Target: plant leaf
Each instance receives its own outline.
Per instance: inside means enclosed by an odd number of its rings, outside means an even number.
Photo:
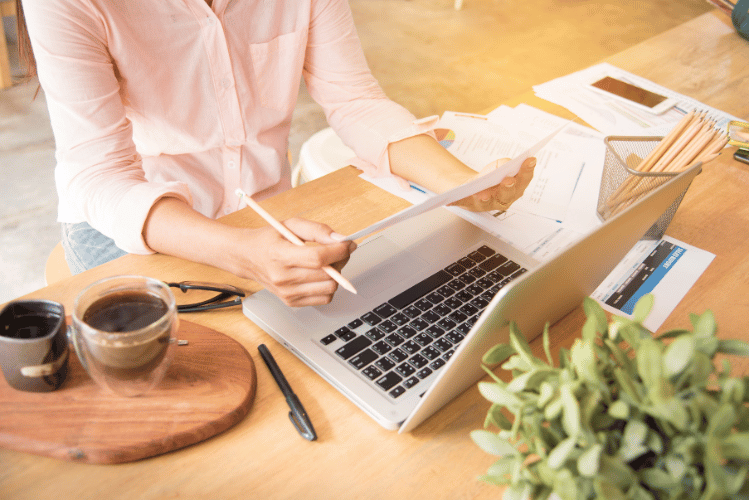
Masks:
[[[709,309],[701,315],[695,317],[693,322],[695,334],[700,337],[714,337],[717,330],[717,327],[713,313]]]
[[[667,347],[664,353],[663,360],[664,375],[668,377],[672,377],[681,373],[687,366],[693,357],[696,342],[693,335],[683,335],[678,337],[671,343]]]
[[[580,433],[580,407],[572,392],[570,384],[564,384],[560,390],[560,397],[563,407],[563,416],[562,421],[563,427],[568,435],[574,437]]]
[[[583,303],[583,308],[588,319],[589,318],[594,318],[595,327],[598,334],[602,334],[607,331],[608,326],[606,313],[598,302],[594,299],[590,297],[585,297]]]
[[[483,450],[489,454],[502,457],[516,455],[519,453],[508,441],[493,433],[485,430],[475,430],[470,433],[470,435],[473,441]]]
[[[546,357],[549,365],[554,367],[553,359],[551,353],[550,347],[549,330],[549,321],[545,325],[543,333],[543,346]]]
[[[583,341],[577,338],[571,349],[571,362],[577,373],[580,378],[596,384],[600,382],[596,364],[597,361],[594,349],[593,342]]]
[[[660,401],[664,399],[663,389],[662,368],[662,344],[651,339],[645,339],[641,341],[636,354],[637,366],[638,373],[643,383],[648,389],[649,396],[653,400]]]
[[[608,414],[613,417],[617,419],[624,420],[629,417],[629,405],[622,400],[618,400],[608,407]]]
[[[493,382],[479,382],[478,387],[482,395],[491,402],[510,409],[514,410],[518,408],[522,405],[522,401],[516,396],[498,384]]]
[[[603,448],[601,444],[595,444],[578,457],[577,467],[580,474],[587,477],[594,477],[599,469],[600,458]]]
[[[740,340],[734,339],[720,339],[718,342],[718,346],[717,351],[728,354],[732,354],[740,356],[748,357],[748,343]]]
[[[617,485],[613,484],[605,479],[597,478],[594,482],[594,489],[597,499],[618,500],[626,500],[627,498],[621,489]]]
[[[653,308],[655,299],[653,294],[646,294],[639,299],[635,304],[632,316],[635,321],[639,323],[643,323]]]
[[[515,353],[513,347],[508,344],[498,344],[485,353],[482,359],[483,363],[490,366],[502,363]]]
[[[550,468],[554,469],[558,469],[563,465],[570,455],[575,447],[576,442],[576,438],[574,435],[573,437],[569,437],[560,442],[549,454],[547,462]]]

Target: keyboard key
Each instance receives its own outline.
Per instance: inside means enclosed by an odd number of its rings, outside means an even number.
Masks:
[[[424,313],[421,317],[421,319],[428,322],[429,323],[433,323],[440,319],[441,315],[432,310]]]
[[[338,329],[333,333],[339,338],[341,338],[344,336],[350,334],[348,333],[352,333],[350,329],[346,327],[342,327]]]
[[[472,260],[471,258],[467,256],[459,260],[458,263],[462,265],[465,269],[470,269],[476,265],[476,261]]]
[[[436,291],[431,293],[426,296],[426,300],[427,300],[434,305],[435,304],[439,304],[445,297]]]
[[[474,269],[469,270],[468,274],[469,274],[475,278],[479,279],[483,277],[486,273],[485,271],[478,267],[472,268]]]
[[[446,331],[437,325],[433,325],[424,331],[427,333],[434,339],[434,338],[438,338],[444,334],[445,332]]]
[[[460,311],[455,311],[449,315],[450,320],[454,321],[457,324],[462,322],[466,320],[468,317],[467,315],[463,313],[459,310]]]
[[[494,270],[508,260],[507,258],[499,254],[496,254],[479,264],[480,267],[487,272],[489,272]]]
[[[449,331],[453,329],[456,325],[456,323],[452,320],[447,317],[442,319],[436,324],[445,331]]]
[[[367,365],[379,358],[379,356],[375,352],[370,349],[366,349],[349,360],[349,363],[357,369],[359,370],[363,368]]]
[[[463,290],[459,292],[453,297],[452,298],[462,303],[467,302],[473,298],[474,296],[472,293],[467,290]]]
[[[429,367],[433,369],[433,370],[437,370],[446,364],[446,361],[441,358],[439,358],[430,363]]]
[[[390,391],[389,394],[393,399],[397,398],[402,395],[406,392],[406,389],[402,386],[397,386],[397,387]]]
[[[499,273],[504,276],[510,276],[514,273],[519,269],[520,269],[520,265],[512,261],[507,261],[495,270]]]
[[[387,356],[398,363],[408,359],[408,354],[406,354],[403,350],[399,349],[396,349]]]
[[[385,320],[383,321],[377,325],[377,327],[386,333],[390,333],[394,331],[399,327],[391,321],[389,320]]]
[[[474,296],[477,296],[481,294],[485,291],[487,287],[483,287],[477,284],[473,284],[466,288],[467,292]]]
[[[423,379],[427,377],[434,372],[433,371],[433,370],[427,367],[425,367],[417,372],[417,376],[421,379]]]
[[[417,318],[410,323],[410,327],[417,331],[421,331],[429,327],[429,323],[421,318]]]
[[[404,342],[404,338],[399,335],[395,333],[391,333],[393,334],[387,336],[384,340],[394,347],[398,346]]]
[[[452,349],[453,345],[453,344],[444,338],[439,338],[436,342],[432,344],[443,353],[448,351]]]
[[[336,335],[332,334],[330,334],[322,339],[321,338],[321,343],[324,345],[328,345],[337,340],[337,339]]]
[[[343,346],[336,350],[336,354],[345,360],[348,359],[372,344],[372,341],[365,336],[358,336]]]
[[[363,370],[362,373],[371,380],[373,380],[380,376],[383,372],[379,369],[373,365],[370,365]]]
[[[414,340],[422,347],[426,346],[432,342],[433,338],[425,333],[420,333]]]
[[[387,318],[396,313],[398,311],[392,306],[387,302],[373,309],[374,312],[383,318]]]
[[[478,252],[486,257],[490,257],[496,253],[493,249],[485,245],[484,245],[477,249],[477,253]]]
[[[386,372],[393,368],[396,364],[395,362],[386,357],[380,359],[374,363],[374,366],[378,367],[380,369],[384,372]]]
[[[447,285],[441,287],[437,290],[441,295],[445,297],[449,297],[455,293],[454,289]]]
[[[436,313],[437,314],[441,317],[442,317],[450,313],[453,308],[449,307],[446,303],[442,303],[433,308],[432,312]]]
[[[413,328],[409,326],[405,326],[398,331],[399,335],[400,335],[406,339],[410,339],[412,337],[417,334],[417,331]]]
[[[475,281],[477,281],[475,277],[467,273],[460,276],[457,279],[464,283],[465,285],[469,285]]]
[[[408,307],[402,311],[403,314],[412,319],[418,317],[423,312],[417,308],[413,306]]]
[[[489,303],[489,301],[485,299],[483,295],[480,295],[472,300],[470,303],[471,304],[479,310],[483,310]]]
[[[349,331],[344,333],[340,336],[340,339],[347,342],[355,338],[357,335],[354,331]]]
[[[446,360],[447,361],[451,358],[455,351],[452,349],[443,354],[442,359]]]
[[[377,341],[383,338],[386,335],[382,331],[376,328],[373,328],[364,334],[373,341]]]
[[[380,341],[373,345],[371,349],[381,356],[386,354],[392,350],[392,347],[387,343],[383,341]]]
[[[393,306],[398,309],[403,309],[403,308],[448,282],[452,278],[448,272],[441,270],[430,276],[388,301]]]
[[[360,318],[369,325],[374,326],[381,322],[383,320],[379,316],[372,312],[368,312]]]
[[[380,378],[375,382],[382,390],[388,391],[402,381],[403,379],[401,376],[394,372],[389,372]]]
[[[402,363],[402,364],[397,367],[396,367],[395,371],[399,373],[401,375],[405,377],[407,377],[415,373],[417,371],[416,370],[413,366],[408,363]]]
[[[405,381],[404,381],[402,385],[407,389],[409,389],[419,383],[420,379],[416,377],[410,377],[410,378]]]
[[[448,333],[444,338],[446,338],[451,342],[454,344],[459,344],[465,337],[465,336],[458,332],[454,330],[454,331]]]
[[[414,304],[417,308],[424,312],[425,311],[427,311],[432,308],[433,304],[429,300],[423,299],[421,299],[414,303]]]
[[[439,357],[441,353],[439,350],[432,346],[428,346],[428,347],[421,351],[420,354],[429,360],[433,360]]]
[[[398,313],[390,318],[390,320],[394,323],[399,326],[402,326],[410,321],[410,318],[405,315],[402,313]]]
[[[410,358],[408,362],[413,366],[418,369],[424,367],[428,362],[428,360],[419,354],[416,354]]]
[[[465,283],[457,279],[455,279],[448,283],[448,286],[454,290],[454,291],[458,291],[465,287]]]
[[[468,257],[469,258],[475,262],[481,262],[485,260],[488,256],[477,250],[477,251],[470,253]]]
[[[464,301],[461,300],[457,297],[455,296],[450,298],[445,301],[445,305],[446,305],[452,310],[459,308],[463,303]]]
[[[462,274],[465,270],[465,268],[459,264],[458,263],[454,263],[445,268],[445,272],[446,271],[453,276],[458,276]]]
[[[399,347],[404,350],[407,354],[413,354],[421,350],[422,346],[416,342],[412,341],[414,340],[409,340]]]
[[[357,318],[348,324],[347,327],[353,330],[359,327],[360,326],[362,326],[363,322],[361,319]]]
[[[478,308],[469,303],[462,305],[462,307],[458,310],[461,312],[467,315],[467,316],[471,316],[479,312]]]

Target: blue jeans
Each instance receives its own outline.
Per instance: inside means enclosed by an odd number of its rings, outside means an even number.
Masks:
[[[79,223],[62,223],[62,243],[65,253],[65,257],[72,274],[77,274],[119,257],[127,253],[116,246],[114,241],[93,228],[86,222]]]

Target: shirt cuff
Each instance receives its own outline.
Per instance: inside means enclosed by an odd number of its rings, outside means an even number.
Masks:
[[[151,254],[156,253],[146,243],[143,234],[145,223],[151,210],[158,200],[169,197],[178,198],[192,207],[192,197],[187,184],[179,182],[171,182],[163,184],[155,185],[148,183],[143,183],[132,187],[120,201],[112,222],[115,226],[109,229],[117,246],[128,253],[141,254]]]
[[[394,177],[402,184],[407,182],[398,176],[392,174],[390,167],[390,161],[388,153],[388,146],[392,143],[422,134],[427,135],[437,140],[434,131],[439,120],[437,114],[429,117],[418,119],[412,122],[410,126],[406,127],[387,137],[381,147],[381,152],[377,159],[375,164],[360,158],[354,158],[349,160],[349,164],[361,170],[366,174],[372,177]]]

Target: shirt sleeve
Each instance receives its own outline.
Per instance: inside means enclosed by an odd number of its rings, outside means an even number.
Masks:
[[[133,142],[132,127],[126,115],[114,64],[107,49],[105,24],[87,2],[24,2],[23,7],[37,67],[39,82],[45,94],[56,145],[56,160],[55,177],[60,203],[59,218],[68,222],[87,221],[91,226],[114,240],[117,246],[130,253],[153,253],[142,237],[143,226],[154,203],[162,197],[175,197],[192,204],[190,192],[186,184],[177,182],[151,183],[146,179],[141,158]]]
[[[433,131],[437,121],[436,117],[418,120],[402,106],[388,99],[382,89],[369,70],[347,0],[314,0],[303,73],[309,93],[322,107],[329,123],[345,144],[355,151],[358,158],[353,164],[373,176],[385,176],[391,174],[387,148],[390,143],[421,134],[435,135]]]

